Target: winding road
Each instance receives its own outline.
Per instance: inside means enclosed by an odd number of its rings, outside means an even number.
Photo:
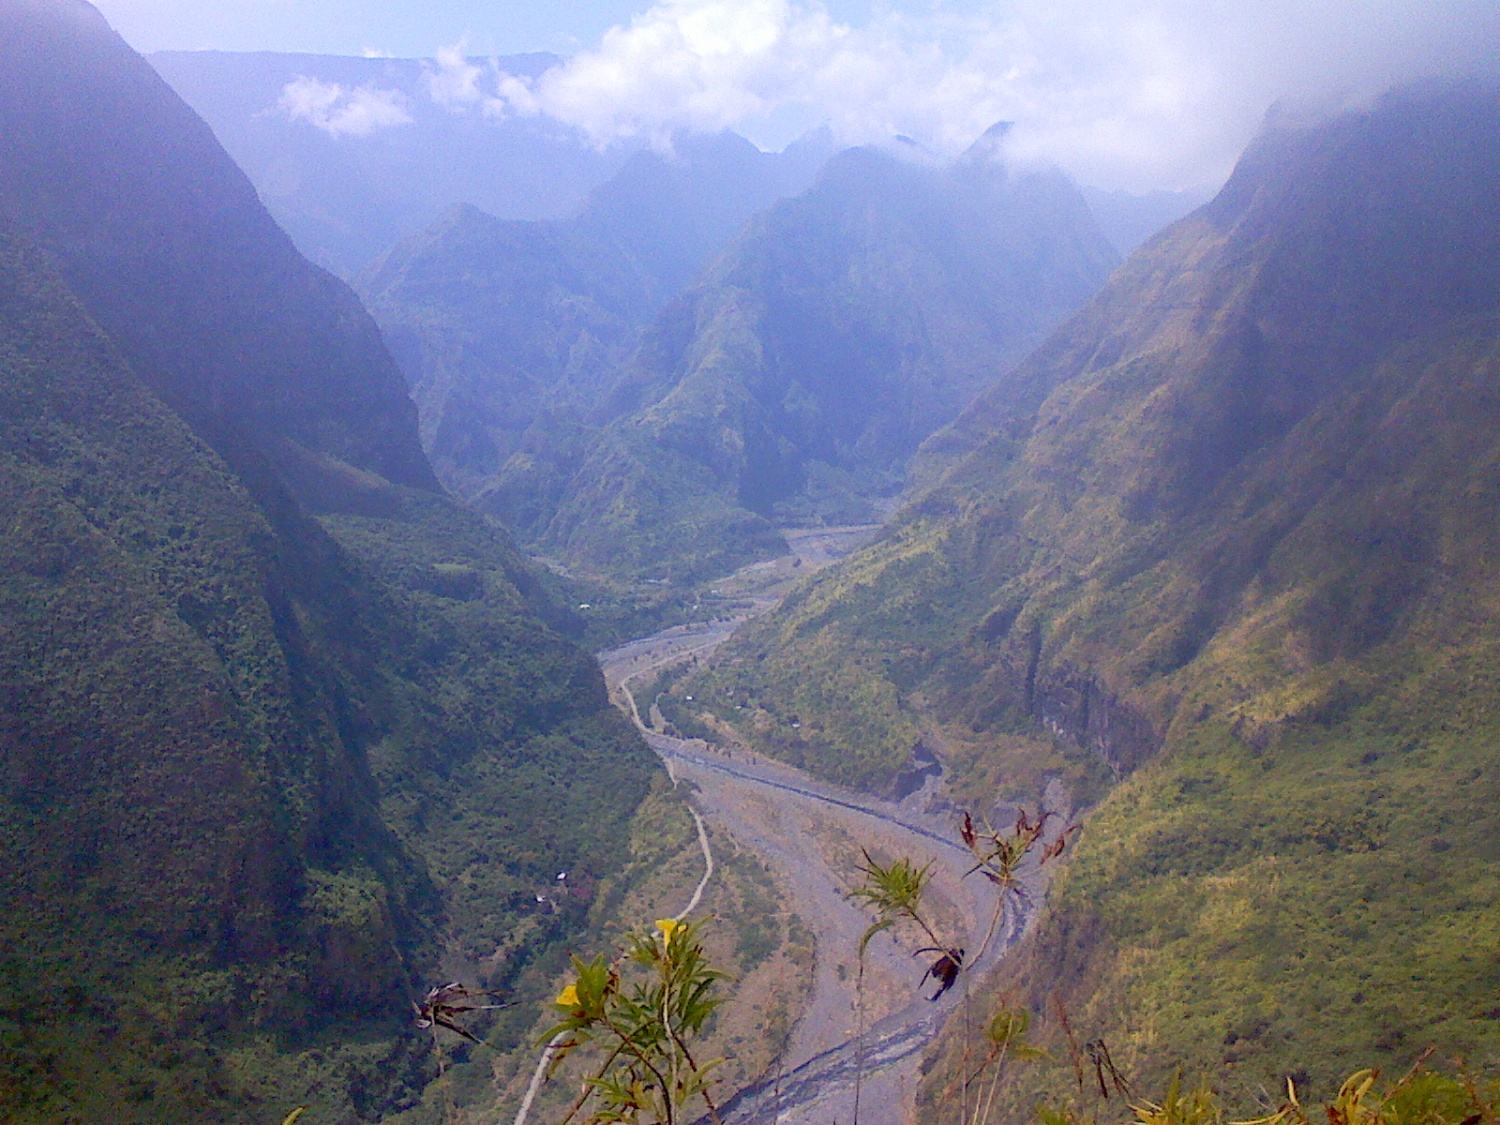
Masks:
[[[723,1102],[720,1115],[724,1125],[810,1125],[857,1119],[864,1125],[903,1125],[914,1103],[921,1051],[968,994],[969,984],[990,968],[1024,927],[1025,919],[1008,910],[1004,926],[995,934],[998,901],[989,883],[966,876],[973,859],[957,838],[956,814],[942,805],[933,782],[899,803],[829,785],[781,763],[703,742],[669,737],[644,717],[630,685],[664,667],[710,654],[746,621],[774,606],[794,582],[869,540],[873,527],[801,534],[791,540],[799,563],[758,564],[719,584],[720,590],[737,592],[737,611],[714,621],[676,627],[599,654],[613,696],[640,729],[675,781],[688,783],[706,861],[713,862],[703,820],[756,854],[775,871],[817,941],[814,983],[786,1055],[774,1072]],[[970,950],[970,961],[956,986],[935,1003],[924,998],[921,980],[930,956],[915,960],[909,950],[927,940],[911,934],[881,934],[870,942],[861,974],[856,947],[871,917],[849,901],[861,849],[931,864],[932,880],[928,898],[943,937]]]

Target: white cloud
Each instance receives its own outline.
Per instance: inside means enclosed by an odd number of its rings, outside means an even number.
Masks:
[[[962,15],[936,6],[914,15],[886,6],[863,27],[840,23],[816,0],[659,0],[648,10],[605,34],[598,46],[532,80],[501,74],[491,108],[519,114],[543,113],[587,131],[599,144],[642,134],[664,144],[674,131],[737,128],[763,142],[789,139],[770,135],[777,121],[822,118],[847,142],[879,141],[904,133],[943,153],[956,152],[996,120],[1014,120],[1014,153],[1059,161],[1087,180],[1132,187],[1183,186],[1222,175],[1272,102],[1284,98],[1365,96],[1404,78],[1496,63],[1500,8],[1490,0],[983,0]]]
[[[795,9],[787,0],[664,0],[624,26],[607,31],[598,49],[586,52],[532,80],[507,75],[498,93],[514,113],[545,113],[581,128],[602,143],[642,133],[662,139],[677,129],[719,130],[767,114],[783,102],[796,99],[799,77],[825,60],[845,31],[820,10]]]
[[[450,47],[441,48],[436,52],[435,65],[426,69],[426,82],[429,95],[436,104],[455,108],[479,102],[484,98],[479,88],[479,80],[483,70],[471,62],[464,55],[464,42],[460,42]]]
[[[465,54],[466,42],[460,42],[438,50],[433,61],[424,68],[428,95],[433,102],[455,112],[476,108],[486,115],[501,118],[514,115],[533,116],[538,110],[524,82],[500,71],[493,61],[484,68]],[[487,92],[482,84],[487,76],[496,92]]]
[[[366,85],[347,90],[342,84],[327,82],[305,76],[298,76],[284,86],[277,107],[293,120],[304,120],[333,136],[367,136],[382,128],[410,123],[412,118],[407,110],[407,97],[399,91]]]

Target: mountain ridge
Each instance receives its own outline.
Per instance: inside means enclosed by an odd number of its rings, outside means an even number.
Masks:
[[[585,442],[582,468],[574,472],[540,449],[505,470],[478,501],[545,549],[587,567],[705,576],[780,550],[772,524],[868,521],[872,503],[898,490],[906,460],[918,443],[1102,281],[1115,258],[1076,192],[1059,173],[1014,173],[974,154],[947,169],[928,168],[865,148],[833,156],[811,189],[756,216],[696,284],[660,313],[611,393],[617,415]],[[610,482],[627,481],[624,501]],[[556,481],[573,477],[559,494]]]
[[[412,1036],[409,1005],[442,971],[495,987],[535,987],[561,964],[564,944],[588,928],[594,897],[623,867],[622,851],[657,764],[608,700],[596,661],[561,633],[580,628],[561,585],[526,562],[501,528],[452,502],[439,488],[418,443],[415,411],[375,327],[347,286],[302,260],[202,124],[88,5],[70,0],[12,0],[0,6],[0,242],[0,559],[0,852],[10,873],[0,934],[0,1116],[16,1121],[260,1120],[290,1099],[328,1116],[375,1116],[419,1108],[435,1077],[430,1042]],[[536,905],[560,865],[576,873],[578,892],[554,911]],[[526,1032],[502,1023],[491,1029],[508,1044]]]
[[[376,328],[346,285],[306,263],[266,213],[247,178],[223,154],[211,132],[151,68],[125,46],[91,7],[71,9],[66,44],[49,53],[13,50],[5,167],[0,168],[0,204],[32,239],[55,253],[64,277],[164,399],[200,427],[240,428],[275,461],[277,451],[261,432],[420,489],[438,487],[419,445],[410,436],[414,414],[399,372],[384,351]],[[151,334],[152,312],[169,301],[172,316],[204,326],[199,339]],[[15,44],[40,34],[44,5],[15,2],[9,10]],[[87,139],[103,134],[151,159],[98,161]],[[355,396],[340,382],[340,371],[365,371],[365,393]],[[263,294],[274,289],[287,293],[275,320],[268,320]]]
[[[822,143],[813,136],[779,154],[762,153],[745,139],[728,133],[710,137],[682,137],[672,153],[636,153],[568,219],[541,221],[499,219],[466,204],[457,205],[426,230],[394,247],[359,278],[359,286],[401,363],[421,412],[424,441],[446,484],[468,500],[480,495],[512,455],[525,447],[534,428],[543,443],[567,446],[574,434],[607,416],[611,384],[634,349],[639,331],[726,240],[746,217],[810,177]]]
[[[1161,1088],[1176,1067],[1246,1099],[1297,1071],[1318,1095],[1357,1066],[1397,1064],[1425,1044],[1490,1057],[1500,1028],[1473,999],[1486,968],[1453,933],[1487,931],[1500,910],[1492,882],[1495,686],[1493,526],[1496,339],[1500,337],[1500,212],[1490,187],[1500,176],[1493,86],[1462,83],[1397,91],[1369,110],[1294,130],[1273,119],[1217,199],[1144,245],[1086,307],[1016,370],[1032,401],[982,396],[936,444],[936,480],[897,516],[879,543],[816,579],[728,645],[717,667],[674,688],[660,702],[679,729],[700,729],[702,705],[755,746],[841,780],[885,785],[918,743],[939,749],[958,791],[986,812],[1000,784],[1011,801],[1034,801],[1051,777],[1098,801],[1027,954],[992,984],[1067,1056],[1058,1003],[1081,1037],[1104,1037],[1138,1088]],[[1017,1118],[1072,1079],[1062,1073],[1019,1080],[1002,1111]],[[925,1099],[941,1099],[944,1066],[934,1067]]]

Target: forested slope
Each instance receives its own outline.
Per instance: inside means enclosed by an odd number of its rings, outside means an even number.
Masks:
[[[514,456],[522,464],[533,447],[565,459],[589,427],[611,418],[610,391],[646,324],[718,253],[750,215],[807,186],[826,153],[827,142],[815,134],[779,153],[763,153],[742,136],[680,137],[671,153],[637,152],[569,218],[545,221],[504,220],[466,204],[453,207],[426,229],[393,246],[357,281],[412,387],[421,417],[423,443],[445,485],[465,499],[484,495]],[[512,526],[530,527],[529,512]]]
[[[8,873],[0,940],[0,1115],[8,1121],[268,1120],[302,1100],[331,1121],[415,1106],[435,1071],[426,1040],[412,1034],[409,1001],[444,973],[499,987],[523,980],[580,933],[600,884],[620,867],[622,842],[654,768],[649,753],[608,704],[596,662],[557,631],[574,624],[552,584],[527,565],[502,530],[443,496],[418,445],[414,411],[375,327],[346,286],[301,260],[205,128],[89,6],[76,0],[5,0],[0,18],[0,420],[0,694],[0,862]],[[565,866],[577,889],[560,910],[542,912],[534,896]]]
[[[920,737],[936,748],[981,808],[1001,785],[1034,802],[1044,776],[1065,776],[1084,796],[1104,792],[1025,959],[998,988],[1027,1003],[1065,1059],[1054,996],[1081,1039],[1103,1035],[1138,1086],[1159,1088],[1178,1064],[1244,1098],[1296,1071],[1318,1089],[1359,1065],[1396,1065],[1427,1045],[1489,1065],[1500,1045],[1495,998],[1497,723],[1500,719],[1495,585],[1500,347],[1500,94],[1487,85],[1412,88],[1315,127],[1271,120],[1219,197],[1139,250],[1102,292],[1018,370],[1011,394],[983,397],[927,449],[943,479],[905,508],[879,544],[823,576],[732,644],[718,667],[675,691],[679,726],[704,704],[759,745],[841,779],[884,785]],[[1010,1108],[1024,1114],[1037,1090],[1072,1083],[1067,1066],[1017,1094]]]

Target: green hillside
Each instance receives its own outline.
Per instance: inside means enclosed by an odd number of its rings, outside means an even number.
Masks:
[[[480,493],[532,431],[565,433],[583,421],[634,345],[638,330],[655,309],[653,280],[617,241],[579,230],[576,224],[502,221],[468,206],[452,208],[437,224],[389,252],[363,286],[369,303],[409,378],[420,413],[423,442],[444,482],[461,496]]]
[[[1019,173],[995,157],[998,136],[988,135],[957,163],[939,168],[915,165],[874,150],[851,150],[831,160],[812,189],[757,216],[691,290],[660,315],[614,392],[621,414],[592,439],[553,506],[527,502],[569,466],[509,465],[487,500],[495,510],[565,558],[598,568],[702,576],[778,549],[772,525],[853,523],[873,519],[876,501],[900,491],[907,459],[930,433],[946,422],[1100,285],[1115,259],[1076,191],[1059,173]]]
[[[209,129],[83,0],[14,0],[5,7],[7,82],[0,97],[9,127],[0,138],[0,206],[24,235],[53,254],[63,279],[150,387],[236,466],[264,459],[310,495],[317,489],[338,491],[340,463],[417,489],[438,487],[414,431],[415,413],[399,371],[382,344],[378,330],[348,286],[305,261],[261,205],[252,185],[219,147]]]
[[[1242,1105],[1296,1071],[1321,1094],[1356,1065],[1397,1065],[1427,1046],[1490,1066],[1500,1045],[1493,934],[1500,920],[1494,880],[1497,692],[1496,601],[1497,379],[1500,369],[1500,140],[1493,129],[1500,98],[1490,87],[1412,89],[1315,128],[1270,122],[1218,199],[1143,246],[1081,313],[1019,368],[1006,396],[985,395],[927,449],[942,479],[906,507],[884,538],[739,636],[714,669],[675,691],[674,719],[695,723],[687,693],[763,748],[845,781],[884,785],[921,738],[944,758],[964,798],[983,809],[998,796],[1035,802],[1050,775],[1098,802],[1025,957],[990,993],[1023,999],[1066,1061],[1054,1000],[1063,1004],[1080,1039],[1103,1036],[1140,1089],[1161,1089],[1174,1067],[1212,1079]],[[1025,1114],[1038,1090],[1072,1084],[1068,1064],[1013,1095],[1009,1110]],[[934,1097],[950,1070],[932,1069]]]
[[[597,896],[623,865],[633,817],[655,774],[655,760],[608,702],[596,662],[562,634],[576,627],[555,582],[531,569],[500,528],[445,498],[423,456],[401,377],[352,291],[298,257],[204,127],[88,5],[69,0],[17,0],[0,9],[0,217],[0,859],[0,1117],[9,1122],[270,1121],[305,1101],[319,1120],[369,1119],[420,1105],[437,1070],[429,1039],[412,1028],[409,1000],[442,979],[536,993],[585,933]],[[574,880],[560,909],[537,904],[561,868]],[[495,1025],[502,1047],[521,1041],[527,1028]]]

